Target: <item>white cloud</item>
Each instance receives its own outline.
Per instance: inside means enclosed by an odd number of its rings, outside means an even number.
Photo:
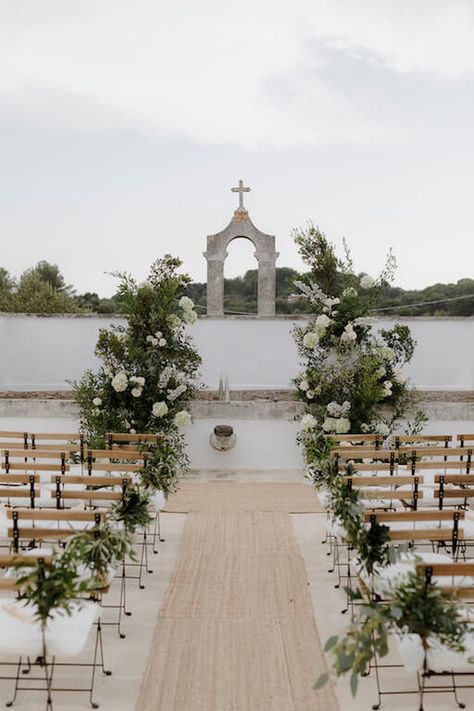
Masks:
[[[302,0],[295,4],[253,0],[230,3],[214,0],[179,2],[97,0],[86,2],[31,2],[1,4],[5,21],[0,30],[0,63],[9,70],[0,76],[0,96],[5,107],[26,112],[51,126],[79,127],[87,130],[134,129],[159,137],[182,137],[203,143],[254,146],[318,145],[336,140],[350,141],[405,133],[404,127],[381,122],[375,104],[355,101],[328,73],[327,47],[338,50],[361,71],[374,65],[397,74],[425,73],[439,81],[453,81],[474,72],[473,13],[470,1],[413,0],[410,4],[381,0]]]

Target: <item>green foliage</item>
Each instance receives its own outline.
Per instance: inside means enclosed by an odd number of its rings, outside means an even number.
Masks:
[[[296,231],[295,239],[302,257],[311,269],[304,279],[295,283],[307,301],[307,310],[313,314],[306,327],[295,327],[295,339],[305,370],[295,381],[298,396],[304,403],[313,420],[301,421],[304,427],[315,430],[314,437],[305,432],[298,440],[303,445],[308,472],[315,472],[320,483],[322,472],[329,471],[323,460],[330,456],[321,434],[335,434],[371,432],[388,435],[414,404],[413,392],[408,388],[401,369],[412,358],[415,343],[407,326],[398,324],[377,334],[372,331],[372,322],[368,315],[380,291],[393,277],[395,261],[391,251],[379,276],[375,280],[367,275],[358,276],[353,273],[349,250],[345,244],[345,259],[338,259],[334,248],[318,228],[311,226],[306,231]],[[416,421],[421,424],[421,415]]]
[[[112,506],[111,511],[111,518],[119,522],[123,523],[127,534],[135,532],[137,528],[142,528],[149,524],[152,519],[148,509],[150,501],[150,496],[137,485],[128,485],[125,490],[121,499]]]
[[[395,632],[402,634],[416,634],[420,636],[423,648],[427,653],[430,638],[434,638],[447,647],[457,652],[464,651],[463,643],[467,628],[458,606],[454,600],[445,597],[439,587],[414,572],[409,574],[406,581],[391,589],[388,599],[382,603],[364,600],[361,592],[347,591],[351,598],[363,603],[358,608],[344,637],[333,636],[326,642],[325,651],[330,651],[334,658],[332,670],[335,675],[339,676],[350,673],[352,695],[356,694],[359,676],[366,674],[371,660],[376,653],[380,658],[388,654],[388,634]],[[326,674],[319,678],[315,686],[321,687],[330,677]]]
[[[62,555],[55,553],[51,566],[46,566],[43,559],[39,558],[33,567],[21,569],[18,581],[20,596],[26,600],[29,605],[33,606],[35,616],[44,628],[48,620],[56,610],[62,610],[70,614],[70,603],[89,589],[89,582],[81,579],[77,568],[78,562],[75,554],[63,553]]]
[[[126,528],[122,528],[107,520],[97,524],[91,528],[76,534],[67,541],[66,553],[77,560],[92,572],[92,585],[102,587],[107,578],[109,572],[116,564],[124,559],[127,554],[133,558],[133,542]]]
[[[180,429],[187,419],[186,406],[196,391],[196,380],[200,359],[186,331],[186,323],[195,323],[196,317],[192,301],[182,294],[190,279],[178,273],[180,260],[167,255],[161,260],[157,260],[152,267],[148,281],[138,285],[133,278],[125,274],[118,275],[120,280],[116,299],[127,318],[127,325],[101,330],[95,351],[102,364],[98,372],[87,371],[79,382],[73,383],[76,400],[80,408],[80,427],[94,446],[103,447],[105,432],[156,433],[161,435],[156,444],[147,444],[148,460],[146,467],[141,473],[141,481],[147,489],[161,488],[166,494],[175,488],[177,475],[188,466],[183,434]]]

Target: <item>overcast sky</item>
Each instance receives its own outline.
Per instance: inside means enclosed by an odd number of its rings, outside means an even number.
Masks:
[[[0,0],[0,195],[1,265],[16,275],[42,258],[57,264],[77,290],[112,294],[115,280],[103,273],[126,269],[142,280],[155,257],[169,251],[182,257],[187,270],[195,279],[205,281],[205,237],[226,227],[238,200],[229,190],[242,178],[253,191],[244,197],[252,219],[261,230],[277,235],[278,265],[301,268],[290,231],[312,219],[337,245],[345,235],[352,248],[356,268],[376,275],[391,245],[399,262],[396,283],[408,289],[473,276],[474,42],[474,0],[254,0],[227,2],[219,0]],[[225,276],[233,276],[257,266],[250,243],[239,239],[230,246]]]

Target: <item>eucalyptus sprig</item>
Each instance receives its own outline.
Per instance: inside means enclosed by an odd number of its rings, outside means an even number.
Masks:
[[[434,638],[453,651],[460,652],[464,651],[464,640],[468,627],[462,619],[460,609],[455,600],[446,597],[437,585],[416,572],[409,572],[406,581],[390,589],[385,602],[375,602],[365,597],[360,591],[346,590],[351,599],[360,603],[345,635],[341,638],[337,636],[330,637],[326,643],[325,650],[333,655],[332,672],[336,677],[350,673],[350,683],[352,695],[356,695],[359,676],[366,674],[371,661],[375,655],[382,658],[388,654],[388,636],[392,633],[419,635],[425,655],[430,647],[430,639]],[[320,688],[328,681],[330,674],[326,673],[318,678],[314,688]]]
[[[40,557],[36,560],[33,566],[23,569],[19,568],[19,576],[17,580],[20,597],[33,607],[35,617],[44,628],[51,617],[59,609],[71,615],[71,603],[90,589],[90,583],[81,578],[78,568],[78,559],[75,551],[60,553],[54,552],[51,564],[46,565],[44,559]]]
[[[111,518],[116,521],[122,522],[127,533],[134,533],[137,528],[141,528],[146,526],[151,522],[152,518],[149,512],[150,494],[146,492],[137,485],[128,485],[125,490],[122,498],[111,507]]]

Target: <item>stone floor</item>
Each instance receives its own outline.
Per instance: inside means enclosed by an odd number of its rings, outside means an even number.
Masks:
[[[119,639],[114,628],[105,629],[104,641],[107,666],[113,671],[113,677],[98,677],[95,697],[102,711],[193,711],[189,709],[137,709],[136,704],[152,638],[158,611],[171,577],[177,556],[186,516],[181,514],[162,514],[162,532],[166,540],[160,547],[159,555],[152,556],[153,573],[146,576],[146,590],[140,590],[134,581],[130,587],[129,604],[134,616],[125,619],[124,628],[126,639]],[[334,589],[334,578],[327,572],[328,562],[325,546],[320,543],[324,534],[325,514],[298,514],[291,516],[297,542],[304,559],[319,633],[322,643],[331,635],[344,632],[348,617],[339,613],[345,602],[344,592]],[[301,472],[276,470],[264,472],[226,471],[196,472],[192,476],[200,481],[302,481]],[[339,680],[336,691],[341,711],[368,711],[376,701],[376,690],[373,676],[362,680],[355,700],[351,698],[347,679]],[[90,708],[86,694],[66,694],[56,693],[55,698],[55,711],[83,711]],[[384,697],[382,708],[388,711],[415,711],[418,707],[416,696]],[[44,694],[21,692],[14,707],[20,711],[42,711],[44,704]],[[428,695],[425,702],[425,710],[444,711],[457,708],[451,694]],[[414,678],[395,670],[386,673],[385,678],[396,688],[414,688]],[[12,681],[1,680],[0,685],[0,704],[11,697]],[[467,709],[474,709],[474,690],[458,692]],[[0,666],[0,676],[11,672]],[[84,672],[80,672],[73,677],[77,683]],[[254,711],[266,711],[256,707]],[[315,711],[323,711],[315,706]]]

